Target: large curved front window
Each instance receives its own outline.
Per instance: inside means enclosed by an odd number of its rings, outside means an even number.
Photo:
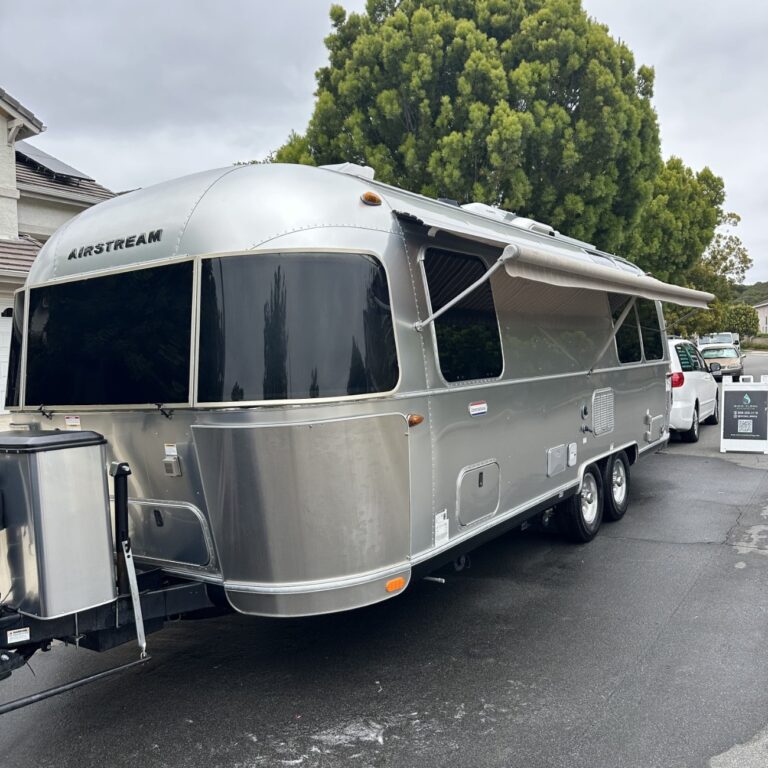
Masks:
[[[25,406],[125,405],[130,404],[187,403],[189,399],[190,361],[193,284],[193,262],[187,261],[165,266],[141,269],[82,280],[48,285],[29,290],[29,302]]]
[[[198,384],[198,401],[204,403],[281,400],[338,397],[387,392],[395,389],[399,376],[386,273],[380,263],[371,256],[359,254],[286,253],[239,255],[204,259],[201,271],[200,338]]]

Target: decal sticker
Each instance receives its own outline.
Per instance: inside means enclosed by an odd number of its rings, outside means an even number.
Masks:
[[[449,542],[449,528],[448,511],[446,509],[435,515],[434,528],[434,546],[437,547]]]
[[[65,430],[74,431],[81,431],[81,423],[79,415],[69,415],[65,417]]]
[[[468,407],[469,413],[473,417],[483,415],[488,412],[488,406],[486,401],[479,401],[470,403]]]
[[[7,643],[11,644],[30,641],[30,630],[27,626],[26,628],[15,629],[7,631]]]

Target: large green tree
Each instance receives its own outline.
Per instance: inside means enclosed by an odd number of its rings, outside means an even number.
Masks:
[[[379,179],[425,194],[485,202],[543,220],[570,235],[591,241],[606,250],[620,251],[631,243],[639,254],[640,248],[632,234],[652,193],[661,166],[657,120],[651,103],[654,75],[650,67],[637,67],[629,48],[611,38],[606,27],[589,18],[578,0],[368,0],[366,13],[347,15],[339,5],[331,9],[333,32],[326,40],[330,62],[317,73],[317,102],[305,135],[293,134],[276,155],[277,161],[322,164],[348,160],[373,165]]]
[[[697,173],[685,165],[680,158],[672,157],[663,166],[655,179],[652,196],[643,209],[638,223],[628,239],[625,255],[659,279],[687,283],[716,294],[712,280],[701,281],[710,274],[697,279],[690,273],[700,262],[703,253],[712,240],[717,226],[722,218],[721,209],[724,199],[724,182],[707,167]]]

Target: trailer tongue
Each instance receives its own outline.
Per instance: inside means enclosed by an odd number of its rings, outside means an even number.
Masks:
[[[2,714],[126,669],[146,660],[146,633],[159,630],[167,618],[216,608],[206,585],[169,577],[158,569],[136,573],[128,533],[128,504],[127,479],[131,469],[126,462],[113,462],[109,470],[114,482],[115,546],[111,542],[110,503],[106,477],[106,439],[96,432],[29,431],[0,433],[0,539],[8,558],[0,566],[0,680],[25,664],[37,650],[48,650],[55,639],[103,652],[136,637],[140,660],[0,706]]]

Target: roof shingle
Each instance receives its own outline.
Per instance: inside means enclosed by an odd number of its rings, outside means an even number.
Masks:
[[[33,261],[42,246],[41,243],[28,236],[23,236],[17,239],[0,239],[0,270],[6,270],[27,273],[31,267]]]

